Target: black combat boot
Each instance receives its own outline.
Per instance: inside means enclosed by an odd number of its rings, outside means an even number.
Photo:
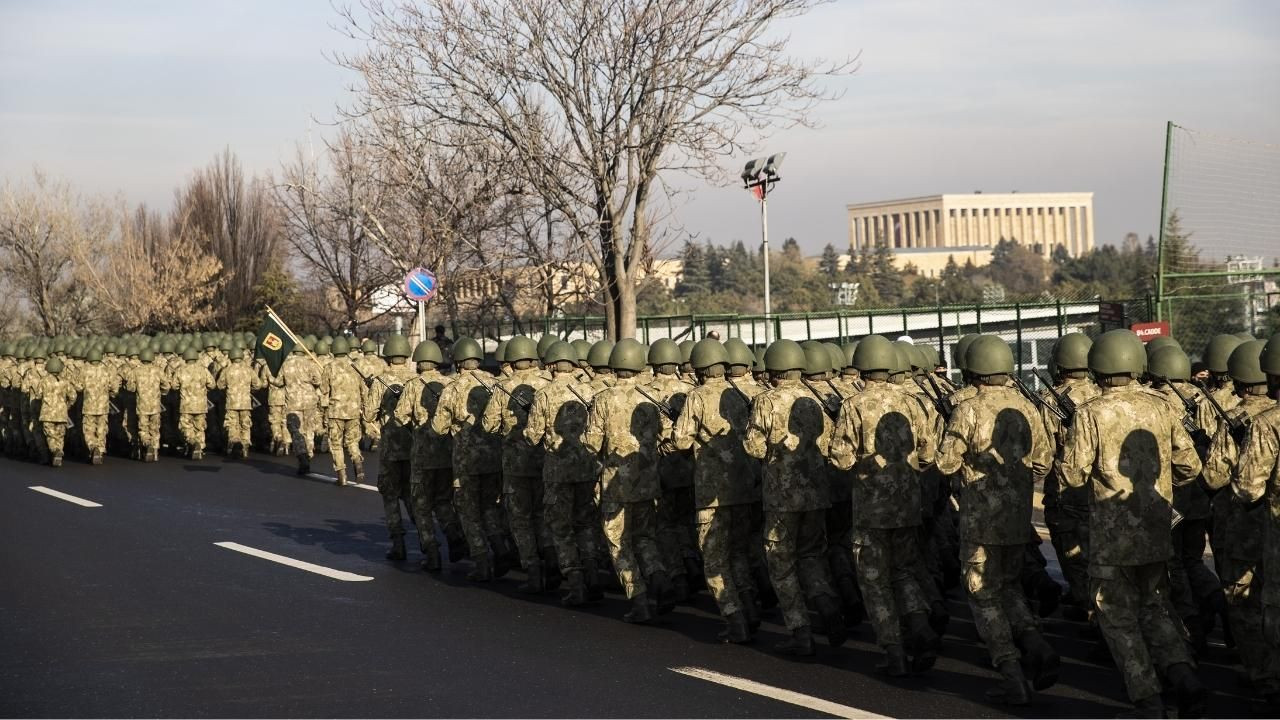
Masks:
[[[836,579],[836,587],[841,599],[845,621],[847,627],[855,627],[865,619],[865,608],[854,577],[846,575]]]
[[[736,611],[725,617],[727,627],[721,640],[726,643],[737,644],[746,644],[752,642],[753,638],[747,624],[743,611]]]
[[[1169,684],[1174,689],[1177,698],[1179,718],[1199,718],[1204,717],[1207,703],[1207,691],[1192,668],[1188,663],[1178,663],[1168,667],[1166,671],[1166,677]]]
[[[799,656],[806,657],[813,656],[815,652],[811,629],[808,625],[794,629],[789,639],[775,645],[774,649],[777,653],[790,656]]]
[[[654,572],[645,580],[648,588],[648,594],[652,597],[659,615],[668,614],[674,610],[675,605],[671,583],[663,572]]]
[[[50,459],[50,463],[51,467],[57,468],[62,466],[63,459],[63,455],[59,453],[60,454],[53,454]]]
[[[832,596],[819,596],[814,600],[815,608],[822,619],[829,646],[834,648],[842,646],[847,641],[847,632],[842,610],[837,600]]]
[[[687,580],[690,594],[696,593],[701,590],[706,589],[705,579],[702,564],[698,558],[694,557],[684,557],[683,562],[684,570]]]
[[[91,458],[91,465],[102,465],[103,461],[103,454],[99,451],[94,451]]]
[[[336,485],[339,487],[343,487],[347,485],[347,481],[345,468],[336,470]]]
[[[420,566],[423,571],[431,573],[437,573],[442,570],[442,566],[439,547],[433,542],[429,542],[420,548],[423,556],[420,562]]]
[[[1125,718],[1165,718],[1166,715],[1163,701],[1159,693],[1145,698],[1138,700],[1130,710],[1120,714],[1116,717]]]
[[[986,691],[986,695],[989,699],[1011,705],[1028,705],[1031,701],[1031,691],[1019,662],[1015,660],[1008,660],[1001,663],[998,668],[1002,678],[1000,682]]]
[[[1038,615],[1042,618],[1049,617],[1059,607],[1063,589],[1058,583],[1050,578],[1047,573],[1040,577],[1037,587]]]
[[[547,546],[540,549],[540,554],[544,570],[544,579],[545,589],[549,591],[554,591],[558,589],[562,583],[563,579],[560,569],[557,555],[553,546]]]
[[[936,651],[940,643],[939,637],[934,631],[930,624],[928,614],[921,611],[911,613],[906,616],[907,634],[907,649],[912,658],[912,671],[918,673],[930,669],[936,661]]]
[[[566,594],[561,597],[561,603],[568,607],[575,607],[584,605],[587,601],[586,592],[586,584],[583,572],[582,570],[569,570],[566,579],[567,590]]]
[[[403,533],[392,536],[392,545],[390,549],[386,554],[386,559],[395,562],[400,562],[406,560],[407,554]]]
[[[310,463],[310,458],[306,456],[298,456],[298,462],[297,475],[301,477],[306,476],[311,472]]]
[[[1027,630],[1018,636],[1017,643],[1023,654],[1022,661],[1025,672],[1029,677],[1035,690],[1042,691],[1052,686],[1057,682],[1060,665],[1060,656],[1038,630]]]
[[[365,484],[365,473],[364,469],[362,465],[355,465],[353,469],[354,469],[355,482],[359,484]]]
[[[763,567],[753,568],[753,573],[755,584],[757,590],[761,608],[765,611],[772,610],[778,606],[778,599],[773,587],[767,568]]]
[[[546,590],[545,582],[544,569],[541,561],[531,561],[526,569],[527,577],[526,582],[518,586],[518,590],[523,593],[530,594],[540,594]]]
[[[883,659],[877,664],[877,668],[892,677],[906,677],[909,673],[908,659],[901,645],[886,645]]]
[[[448,549],[449,563],[457,563],[467,557],[468,553],[468,545],[464,535],[458,527],[454,526],[444,528]]]
[[[193,449],[190,455],[190,459],[194,461],[199,461],[203,459],[203,451],[199,449]]]
[[[509,549],[505,537],[500,534],[495,534],[488,537],[489,544],[493,555],[493,568],[492,573],[494,578],[500,578],[506,575],[510,571],[512,564]]]
[[[604,593],[601,587],[600,576],[598,562],[594,559],[588,559],[584,561],[584,568],[583,572],[586,589],[586,598],[588,602],[598,602],[604,598]]]
[[[945,635],[947,628],[949,624],[950,616],[949,612],[944,601],[940,600],[935,600],[931,605],[929,612],[929,624],[935,634],[940,637]]]
[[[632,609],[623,615],[624,622],[635,624],[649,624],[653,619],[653,614],[647,593],[640,593],[632,598]]]
[[[467,579],[472,582],[489,582],[493,580],[492,564],[488,555],[485,554],[478,557],[472,558],[474,566],[472,570],[467,574]]]
[[[687,602],[691,596],[691,590],[688,575],[682,572],[671,578],[670,602],[675,603],[680,603]]]
[[[739,603],[742,608],[749,630],[753,633],[758,630],[761,624],[761,615],[757,600],[756,593],[752,590],[747,590],[739,593]]]

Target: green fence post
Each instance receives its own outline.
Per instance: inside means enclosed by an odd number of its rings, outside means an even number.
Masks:
[[[1022,327],[1020,307],[1020,303],[1015,303],[1015,321],[1017,349],[1017,358],[1018,366],[1016,371],[1021,375],[1024,359],[1023,354]]]
[[[1063,316],[1062,305],[1061,299],[1057,299],[1056,304],[1058,336],[1060,338],[1064,334],[1065,328],[1065,320]]]
[[[981,335],[982,331],[982,327],[981,312],[982,304],[977,304],[974,306],[975,310],[975,320],[976,328],[975,332]]]

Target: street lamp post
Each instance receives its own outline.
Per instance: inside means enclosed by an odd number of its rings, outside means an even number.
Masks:
[[[760,202],[761,212],[764,282],[764,314],[766,322],[764,336],[766,345],[770,342],[771,307],[767,207],[767,196],[774,184],[780,181],[778,169],[786,153],[777,153],[767,157],[753,159],[746,164],[741,175],[745,188],[751,190],[753,194]]]

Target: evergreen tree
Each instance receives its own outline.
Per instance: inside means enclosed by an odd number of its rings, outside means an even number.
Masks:
[[[828,243],[824,248],[818,265],[819,271],[828,277],[834,279],[839,271],[839,256],[832,244]]]
[[[681,254],[683,265],[682,276],[675,289],[675,296],[680,297],[708,292],[710,283],[704,252],[702,246],[687,240]]]
[[[798,261],[802,259],[802,254],[798,243],[794,237],[789,237],[783,242],[782,252],[787,258]]]

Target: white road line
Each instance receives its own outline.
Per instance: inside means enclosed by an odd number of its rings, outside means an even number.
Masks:
[[[858,720],[881,720],[887,717],[849,706],[843,705],[800,693],[697,667],[671,667],[671,671],[688,676],[708,681],[837,717]]]
[[[375,486],[356,482],[349,481],[346,485],[348,487],[353,487],[365,490],[376,491],[379,489]],[[337,478],[333,476],[312,472],[307,475],[312,478],[336,483]]]
[[[329,568],[246,546],[233,542],[216,542],[215,545],[224,548],[317,574],[334,579],[347,582],[359,582],[370,581],[375,578]]]
[[[87,500],[51,489],[43,486],[30,486],[29,489],[47,495],[84,507],[91,508],[103,507],[101,504]]]

